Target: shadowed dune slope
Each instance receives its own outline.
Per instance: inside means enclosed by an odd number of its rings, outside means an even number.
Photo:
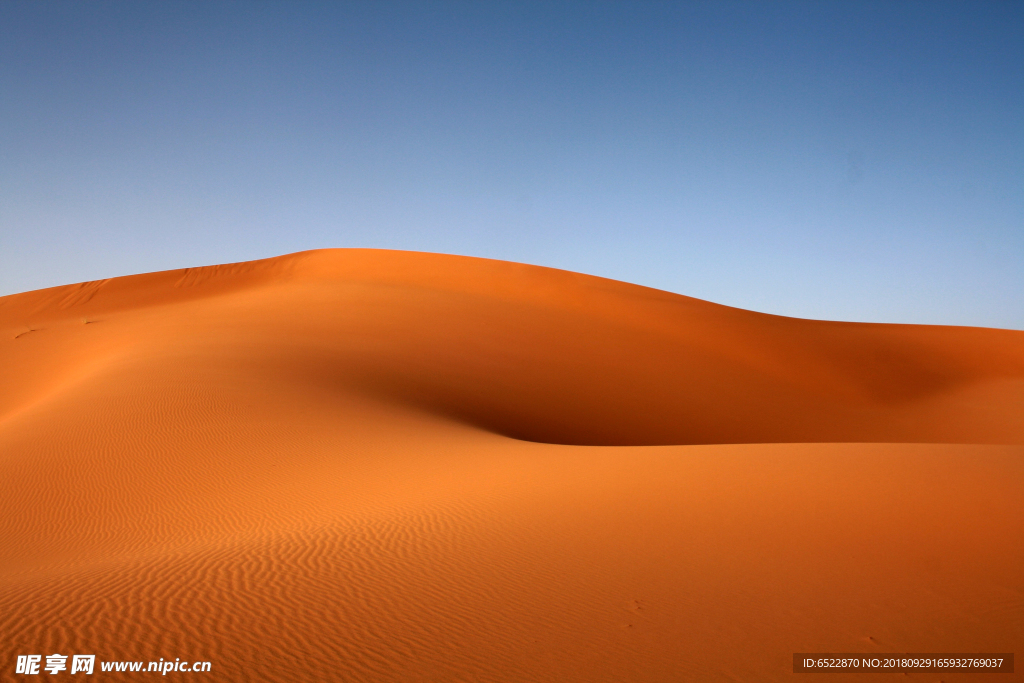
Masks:
[[[819,322],[767,316],[595,277],[484,259],[373,250],[330,250],[239,264],[133,276],[0,297],[0,680],[13,680],[17,655],[93,653],[99,661],[209,660],[211,681],[790,681],[793,652],[1023,652],[1024,634],[1024,332],[987,329]],[[112,680],[137,680],[140,674],[96,672]],[[954,672],[945,681],[976,680]]]
[[[16,378],[0,403],[0,419],[25,406],[43,387],[61,385],[99,362],[118,363],[160,348],[162,354],[245,365],[246,373],[341,394],[369,396],[522,440],[559,444],[628,445],[794,442],[887,442],[1024,443],[1024,332],[991,329],[823,322],[764,315],[614,281],[545,268],[466,257],[368,250],[325,250],[248,263],[148,274],[31,292],[0,299],[5,376]]]

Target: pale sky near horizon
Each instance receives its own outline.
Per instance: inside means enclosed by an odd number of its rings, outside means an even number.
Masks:
[[[0,2],[0,294],[134,273],[262,258],[313,248],[370,247],[453,253],[538,264],[614,278],[752,310],[809,318],[1024,328],[1024,2],[716,2],[459,2],[300,3],[282,2]]]

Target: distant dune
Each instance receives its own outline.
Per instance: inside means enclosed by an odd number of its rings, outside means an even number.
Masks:
[[[977,328],[821,322],[759,314],[615,281],[544,268],[475,258],[374,250],[324,250],[246,263],[146,274],[0,297],[0,680],[14,680],[17,655],[95,653],[98,661],[209,660],[211,673],[167,675],[216,681],[789,681],[794,652],[1024,652],[1024,332]],[[114,681],[147,677],[96,671]]]

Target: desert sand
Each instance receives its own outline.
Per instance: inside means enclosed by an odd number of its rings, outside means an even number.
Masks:
[[[210,673],[168,673],[169,678],[229,681],[790,681],[793,652],[1024,652],[1024,332],[975,328],[823,322],[764,315],[619,282],[556,270],[477,258],[371,250],[323,250],[253,262],[123,277],[0,297],[0,680],[31,680],[14,673],[18,654],[95,654],[99,660],[206,660]],[[870,680],[1014,681],[1019,674],[875,674]],[[157,674],[99,672],[98,678],[137,681]],[[864,680],[860,674],[807,674],[812,680]]]

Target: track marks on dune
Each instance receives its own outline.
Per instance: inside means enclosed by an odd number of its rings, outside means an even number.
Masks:
[[[112,279],[108,279],[86,282],[75,285],[71,285],[67,287],[67,291],[55,293],[55,298],[60,297],[57,302],[58,309],[63,310],[84,304],[89,302]]]
[[[187,288],[202,285],[212,280],[237,278],[242,275],[260,274],[281,276],[291,273],[297,264],[308,258],[307,254],[293,254],[288,256],[245,262],[187,268],[182,271],[180,276],[175,280],[173,286],[177,288]]]
[[[111,282],[112,278],[55,287],[51,289],[28,293],[35,296],[36,301],[30,312],[31,315],[36,315],[48,309],[54,309],[62,311],[83,305],[90,302],[95,296]],[[8,302],[12,297],[4,297]]]

